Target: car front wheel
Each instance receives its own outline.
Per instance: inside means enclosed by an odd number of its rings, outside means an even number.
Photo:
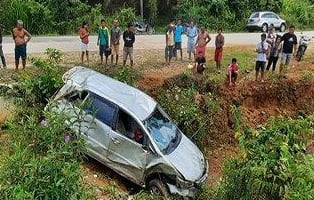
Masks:
[[[169,197],[168,187],[160,180],[156,179],[154,179],[150,181],[148,187],[149,191],[154,195],[159,196],[157,197],[162,197],[166,199]]]

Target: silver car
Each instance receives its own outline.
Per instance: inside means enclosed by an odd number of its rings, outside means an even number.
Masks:
[[[74,114],[78,109],[76,105],[79,102],[90,102],[83,106],[84,117],[83,124],[73,125],[73,130],[77,132],[82,132],[81,136],[86,139],[87,154],[138,185],[148,188],[152,193],[163,196],[171,194],[177,194],[186,197],[194,197],[198,189],[206,180],[208,172],[208,164],[198,147],[186,137],[170,119],[160,106],[150,97],[139,90],[99,73],[87,68],[79,67],[75,67],[64,74],[63,79],[65,84],[54,98],[55,110],[61,113],[65,113],[70,116],[75,116]]]
[[[255,30],[260,30],[263,32],[267,32],[270,25],[273,24],[275,28],[282,32],[284,32],[286,29],[286,21],[281,18],[276,14],[274,12],[270,12],[266,11],[268,12],[254,12],[250,17],[246,26],[247,30],[251,32],[252,32]]]

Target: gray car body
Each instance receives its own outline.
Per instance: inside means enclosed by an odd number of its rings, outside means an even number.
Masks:
[[[263,25],[267,25],[267,29],[271,24],[274,24],[274,27],[282,32],[284,32],[286,28],[286,21],[276,14],[273,12],[266,11],[262,12],[256,12],[252,14],[248,20],[246,27],[249,31],[258,30],[262,30],[263,32],[267,32],[267,30],[263,30]],[[284,25],[284,29],[282,31],[281,29]]]
[[[81,67],[74,67],[62,77],[65,84],[61,90],[57,93],[54,99],[55,107],[58,112],[63,112],[71,116],[77,108],[65,99],[64,96],[74,91],[80,92],[85,91],[97,94],[129,114],[141,127],[145,132],[149,141],[149,146],[146,147],[118,133],[109,126],[96,119],[90,115],[86,115],[83,123],[72,128],[77,131],[80,126],[81,135],[86,139],[87,154],[115,171],[126,178],[143,187],[146,187],[149,181],[155,178],[159,178],[163,180],[168,187],[170,193],[190,197],[194,197],[198,187],[204,183],[207,177],[208,171],[208,164],[200,150],[183,134],[180,142],[176,148],[168,155],[164,155],[155,143],[151,135],[145,126],[143,120],[151,115],[155,109],[159,109],[162,113],[168,117],[151,97],[136,89],[92,70]],[[140,98],[142,100],[135,100]]]

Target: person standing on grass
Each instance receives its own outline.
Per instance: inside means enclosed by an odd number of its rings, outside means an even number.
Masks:
[[[257,56],[255,71],[256,71],[256,79],[254,80],[258,81],[258,76],[260,72],[261,74],[261,81],[264,82],[264,74],[265,66],[267,59],[268,47],[269,47],[267,42],[266,41],[266,35],[264,32],[261,36],[261,42],[258,43],[256,48]]]
[[[86,53],[87,62],[89,66],[89,54],[88,50],[89,38],[88,23],[87,22],[83,22],[82,25],[79,30],[79,34],[81,41],[81,62],[83,65],[84,61],[84,56]]]
[[[222,30],[220,27],[218,30],[218,35],[216,36],[215,43],[215,48],[216,46],[215,53],[215,58],[214,58],[216,63],[216,67],[219,74],[221,70],[221,64],[223,52],[224,42],[225,44],[224,36],[222,34]]]
[[[27,47],[26,49],[28,43],[31,39],[32,36],[31,35],[27,30],[23,28],[23,21],[19,20],[17,22],[17,26],[13,29],[12,33],[13,39],[15,43],[15,69],[17,72],[19,65],[19,61],[21,57],[22,60],[22,64],[24,70],[26,66],[27,51]]]
[[[206,45],[211,41],[211,37],[209,35],[206,31],[205,27],[203,25],[200,30],[200,32],[197,38],[196,45],[197,45],[196,48],[196,54],[199,55],[200,53],[201,52],[204,57],[206,53]]]
[[[133,65],[133,45],[135,41],[135,35],[133,31],[133,25],[131,22],[129,25],[128,23],[127,29],[123,34],[124,45],[123,52],[123,64],[125,67],[128,56],[130,57],[130,62],[131,68]]]
[[[284,65],[285,67],[285,71],[286,69],[290,63],[292,56],[295,56],[297,51],[297,42],[298,44],[297,38],[294,32],[295,32],[295,26],[293,25],[292,24],[289,28],[289,32],[284,34],[281,39],[282,42],[283,40],[283,50],[281,63],[280,68],[280,74],[283,75]],[[284,77],[286,78],[285,74]]]
[[[0,25],[0,55],[3,67],[4,68],[8,67],[6,66],[6,62],[2,47],[3,35],[2,35],[4,30],[4,26],[1,24]]]
[[[280,34],[279,36],[278,34],[274,44],[272,45],[270,50],[268,62],[266,69],[268,72],[270,68],[272,65],[272,69],[273,73],[275,71],[277,62],[280,54],[282,50],[281,38]]]
[[[114,20],[113,22],[113,26],[111,30],[110,31],[111,38],[110,41],[110,45],[112,49],[111,62],[112,65],[113,63],[114,57],[115,55],[115,65],[117,65],[119,57],[119,49],[120,39],[122,32],[121,34],[121,29],[120,29],[118,20]]]
[[[196,58],[195,53],[195,49],[196,39],[198,35],[198,32],[196,26],[195,26],[193,21],[192,21],[187,29],[187,33],[186,33],[188,38],[187,45],[187,52],[189,56],[189,60],[191,60],[191,54],[193,54],[194,58],[193,56],[194,61]]]
[[[177,53],[178,49],[180,51],[181,61],[183,60],[182,49],[182,35],[184,32],[182,24],[181,26],[181,21],[179,18],[177,21],[177,25],[175,26],[174,33],[175,46],[175,50],[176,60],[177,58]]]
[[[97,44],[99,47],[99,52],[101,59],[101,64],[103,64],[103,57],[105,54],[106,58],[106,65],[108,60],[108,54],[107,56],[106,52],[109,47],[109,32],[104,19],[102,19],[101,22],[101,26],[98,31],[98,35]]]
[[[165,57],[166,65],[170,65],[171,60],[173,56],[174,50],[174,44],[175,46],[174,38],[174,34],[173,32],[174,26],[170,26],[166,34],[166,42],[165,53]]]

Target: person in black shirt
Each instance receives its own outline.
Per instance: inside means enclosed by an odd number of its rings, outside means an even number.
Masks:
[[[283,40],[283,44],[282,61],[280,67],[280,75],[281,73],[282,75],[284,66],[288,66],[293,55],[294,57],[297,51],[297,38],[295,34],[294,35],[295,30],[295,26],[293,25],[292,24],[289,28],[289,32],[284,34],[281,39],[282,42]]]
[[[133,66],[133,45],[135,41],[135,35],[133,31],[133,24],[129,24],[127,29],[123,34],[124,45],[123,52],[123,65],[125,65],[127,60],[128,56],[130,57],[130,65]]]
[[[206,65],[206,59],[202,53],[203,52],[199,52],[199,54],[198,54],[196,59],[195,60],[195,66],[196,70],[199,74],[203,74],[203,73],[206,68],[205,63]]]
[[[3,51],[2,46],[2,42],[3,38],[2,33],[4,29],[4,27],[1,23],[0,25],[0,55],[3,66],[3,68],[6,68],[6,62]]]

